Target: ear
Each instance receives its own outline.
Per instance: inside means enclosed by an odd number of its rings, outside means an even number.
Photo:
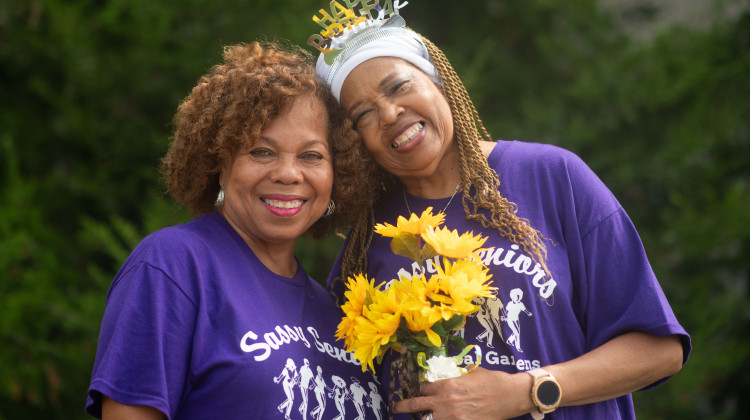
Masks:
[[[218,161],[218,173],[219,177],[218,179],[219,185],[223,187],[225,184],[226,177],[231,177],[232,170],[236,160],[240,156],[242,147],[240,150],[236,150],[231,156],[227,156],[223,153],[219,153],[219,156],[217,156]]]
[[[225,179],[224,175],[229,173],[231,170],[231,162],[221,162],[219,166],[219,185],[223,187]]]

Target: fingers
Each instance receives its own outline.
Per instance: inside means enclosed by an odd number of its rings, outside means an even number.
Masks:
[[[394,413],[413,413],[423,411],[428,411],[431,409],[429,405],[429,397],[415,397],[399,401],[394,403],[393,410]]]
[[[427,396],[434,395],[436,387],[435,388],[435,383],[426,382],[422,382],[421,384],[420,382],[420,396]]]

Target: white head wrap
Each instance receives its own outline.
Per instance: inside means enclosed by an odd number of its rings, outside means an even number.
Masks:
[[[317,75],[330,86],[333,94],[340,103],[341,89],[346,78],[353,69],[367,60],[378,57],[394,57],[401,58],[413,64],[425,73],[435,83],[442,84],[438,73],[429,56],[427,49],[417,33],[401,27],[387,27],[371,26],[333,39],[341,46],[341,52],[329,66],[325,61],[322,53],[318,58],[316,68]]]

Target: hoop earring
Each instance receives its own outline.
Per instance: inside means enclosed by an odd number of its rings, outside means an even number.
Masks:
[[[323,216],[329,216],[334,213],[335,208],[335,204],[333,200],[331,199],[329,203],[326,211]]]
[[[217,198],[214,204],[215,207],[219,208],[223,206],[224,202],[224,189],[222,185],[220,188],[219,194],[218,192]]]

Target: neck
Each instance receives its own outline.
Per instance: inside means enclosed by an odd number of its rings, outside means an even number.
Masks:
[[[269,270],[278,275],[290,278],[296,274],[298,269],[298,264],[294,254],[296,240],[290,240],[274,243],[255,240],[236,225],[228,218],[224,214],[223,209],[219,209],[219,213],[225,218],[232,227],[240,236],[256,256]]]
[[[431,174],[427,175],[407,176],[398,177],[404,186],[405,191],[412,195],[423,198],[432,199],[436,199],[450,197],[454,192],[461,179],[459,171],[459,165],[457,153],[452,153],[448,159],[444,159]]]
[[[296,260],[294,257],[294,245],[290,248],[286,246],[282,247],[276,247],[272,246],[255,249],[259,247],[252,246],[248,243],[253,252],[264,265],[271,271],[276,274],[284,277],[291,278],[295,276],[298,269],[298,265]]]

